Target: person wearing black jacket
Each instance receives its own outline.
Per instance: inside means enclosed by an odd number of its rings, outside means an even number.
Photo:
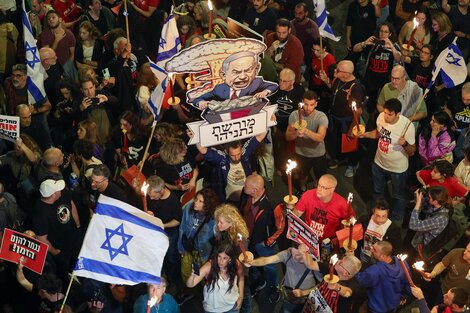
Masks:
[[[367,216],[360,216],[359,221],[362,225],[364,232],[364,239],[359,243],[360,249],[355,250],[360,253],[359,259],[363,262],[364,266],[369,266],[375,263],[375,260],[372,256],[371,249],[374,244],[379,241],[385,241],[392,242],[394,250],[393,253],[394,254],[401,249],[401,235],[400,228],[389,219],[390,206],[384,198],[379,197],[376,200],[372,209],[372,214]]]
[[[270,256],[276,254],[278,250],[276,242],[283,231],[285,225],[285,221],[281,206],[273,207],[266,195],[264,181],[261,175],[254,173],[246,178],[240,204],[240,210],[247,224],[250,234],[250,239],[249,250],[253,252],[255,257]],[[275,265],[271,264],[264,267],[266,281],[263,280],[260,268],[254,268],[250,269],[250,277],[251,283],[254,293],[260,290],[268,283],[273,292],[276,290],[277,282],[277,273]]]

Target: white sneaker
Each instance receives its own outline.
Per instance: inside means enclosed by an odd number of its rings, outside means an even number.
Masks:
[[[352,178],[355,174],[356,171],[358,167],[358,165],[354,166],[348,166],[346,169],[345,173],[345,177],[350,178]]]

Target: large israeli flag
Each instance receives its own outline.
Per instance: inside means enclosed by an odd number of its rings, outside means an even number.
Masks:
[[[36,44],[36,40],[33,35],[32,30],[25,8],[25,4],[24,0],[22,2],[22,20],[24,36],[25,57],[25,61],[27,68],[27,82],[28,98],[29,104],[34,104],[43,100],[46,96],[44,88],[44,80],[48,77],[41,63],[38,49]]]
[[[462,53],[456,44],[457,38],[456,36],[453,42],[444,50],[440,53],[436,60],[432,73],[432,78],[427,88],[428,91],[431,88],[435,81],[439,73],[441,73],[441,77],[444,84],[447,88],[451,88],[464,82],[467,76],[466,66],[464,58]]]
[[[333,32],[329,24],[328,23],[327,16],[327,12],[325,2],[325,0],[313,0],[313,2],[316,14],[318,27],[319,27],[319,31],[321,36],[325,37],[337,42],[341,39],[341,37],[337,37]]]
[[[164,258],[169,245],[168,237],[164,231],[161,220],[123,202],[101,195],[98,200],[95,212],[90,222],[73,274],[78,276],[91,278],[100,281],[115,284],[134,285],[143,282],[160,284],[161,270]]]
[[[165,93],[167,89],[168,75],[165,69],[166,62],[173,56],[179,52],[181,48],[181,44],[177,27],[176,20],[173,13],[173,7],[170,14],[166,19],[162,29],[156,62],[157,63],[150,62],[151,69],[158,79],[160,84],[154,89],[148,102],[148,106],[156,121],[157,118],[165,98]]]

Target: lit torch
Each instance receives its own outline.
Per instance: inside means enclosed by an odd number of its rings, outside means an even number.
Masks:
[[[289,159],[287,164],[286,175],[287,173],[288,182],[289,198],[289,202],[293,201],[292,200],[292,173],[291,173],[294,168],[296,168],[297,164],[296,162]]]
[[[405,254],[398,254],[397,257],[400,261],[400,264],[404,272],[409,283],[411,287],[415,287],[415,286],[414,282],[413,282],[409,272],[404,262],[407,257],[407,255]]]
[[[144,182],[142,185],[141,189],[143,200],[143,207],[145,212],[148,212],[147,203],[147,198],[146,198],[149,185],[148,183]]]
[[[406,49],[409,50],[412,43],[414,39],[415,34],[419,25],[419,24],[416,17],[417,11],[415,11],[415,17],[413,19],[413,30],[410,37],[409,41],[407,42]]]

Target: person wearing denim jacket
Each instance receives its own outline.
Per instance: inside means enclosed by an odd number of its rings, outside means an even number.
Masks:
[[[187,258],[189,262],[197,262],[201,265],[209,259],[213,249],[213,241],[215,224],[213,214],[216,206],[219,204],[217,196],[211,188],[206,188],[197,192],[193,200],[184,205],[182,219],[179,228],[178,249],[179,253],[183,255],[183,264]],[[183,243],[183,234],[188,238],[194,238],[195,247],[195,251],[188,251],[188,247],[185,247]],[[182,272],[184,281],[191,273],[191,266],[187,266],[188,273],[183,266]]]

